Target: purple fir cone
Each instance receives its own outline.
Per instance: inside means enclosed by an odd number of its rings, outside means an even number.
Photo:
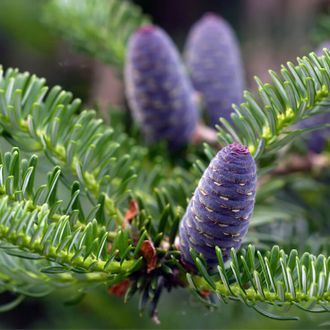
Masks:
[[[309,133],[304,134],[302,138],[306,144],[309,150],[315,153],[320,153],[325,149],[326,143],[330,137],[330,128],[327,127],[322,129],[313,131]],[[330,113],[324,113],[309,118],[299,123],[296,127],[300,129],[309,128],[328,123],[330,124]],[[330,51],[330,41],[326,41],[319,46],[315,51],[318,57],[323,55],[323,49],[326,48]]]
[[[241,245],[244,237],[248,230],[249,221],[253,211],[255,198],[256,186],[256,167],[254,159],[249,152],[247,147],[234,143],[223,148],[213,159],[203,175],[188,206],[185,214],[180,224],[180,247],[183,261],[189,265],[194,265],[188,249],[192,248],[197,252],[203,254],[210,268],[217,264],[217,258],[215,254],[215,247],[220,246],[225,261],[229,258],[230,250],[232,248],[238,249]]]
[[[200,92],[207,108],[210,124],[213,126],[219,123],[219,117],[223,117],[230,121],[230,114],[232,111],[232,104],[238,104],[242,102],[244,83],[243,67],[238,42],[232,29],[228,23],[222,18],[214,14],[209,13],[203,16],[198,22],[194,24],[189,34],[185,49],[185,54],[187,66],[190,72],[192,81],[196,91]]]
[[[160,28],[153,26],[145,26],[138,29],[131,38],[129,42],[126,62],[125,73],[126,92],[129,104],[135,118],[144,133],[147,142],[152,143],[164,140],[168,142],[170,149],[177,149],[187,144],[191,140],[197,124],[198,116],[197,109],[193,101],[193,91],[191,83],[186,75],[178,53],[173,43],[165,32]]]

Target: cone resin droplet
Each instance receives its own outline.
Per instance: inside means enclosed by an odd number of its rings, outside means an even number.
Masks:
[[[248,230],[249,221],[253,211],[255,199],[256,187],[256,167],[255,162],[247,147],[235,143],[225,147],[215,156],[202,176],[180,224],[180,248],[184,263],[190,265],[194,265],[189,251],[191,247],[197,252],[203,254],[210,268],[217,264],[217,260],[215,252],[215,247],[220,246],[225,261],[229,258],[230,250],[232,248],[238,249],[241,245],[242,241]]]
[[[125,70],[125,81],[127,98],[134,117],[143,132],[147,142],[152,143],[164,140],[167,141],[171,149],[176,149],[188,143],[191,139],[197,124],[198,114],[197,109],[193,101],[193,91],[192,86],[185,72],[178,53],[173,43],[164,31],[157,27],[150,25],[142,27],[136,31],[129,41]]]
[[[201,93],[208,112],[209,120],[212,126],[219,124],[219,117],[223,117],[229,120],[232,110],[232,104],[241,104],[244,85],[244,75],[239,46],[233,30],[224,19],[214,14],[210,13],[205,15],[197,22],[193,26],[189,34],[185,48],[185,54],[187,66],[190,72],[194,88]]]

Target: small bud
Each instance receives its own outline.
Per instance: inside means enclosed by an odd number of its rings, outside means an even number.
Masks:
[[[142,255],[146,261],[147,265],[147,273],[149,273],[155,269],[157,265],[157,253],[155,248],[153,244],[150,240],[144,240],[141,247],[141,251]]]
[[[139,211],[138,204],[136,200],[133,199],[129,201],[129,205],[128,209],[125,214],[124,219],[124,223],[131,223],[134,218],[138,215]]]
[[[243,69],[239,46],[233,30],[224,19],[214,14],[207,14],[194,24],[189,34],[185,48],[185,54],[187,66],[190,72],[194,88],[201,93],[208,112],[209,120],[212,126],[219,124],[219,117],[223,117],[228,120],[232,111],[232,104],[239,104],[242,100],[244,84]]]
[[[198,112],[193,100],[193,90],[190,81],[186,75],[178,53],[173,43],[163,30],[154,26],[144,26],[135,32],[129,42],[125,70],[125,75],[126,93],[131,110],[135,119],[141,128],[147,141],[150,143],[161,141],[167,141],[171,149],[177,149],[189,143],[192,137],[197,124]]]
[[[118,297],[123,297],[127,291],[128,288],[130,284],[130,280],[128,279],[124,279],[123,281],[113,285],[108,290],[109,293]]]
[[[180,224],[180,247],[183,259],[183,263],[194,265],[188,249],[192,248],[198,253],[202,253],[211,268],[217,264],[217,258],[215,254],[215,247],[219,246],[226,261],[229,257],[231,247],[237,249],[241,246],[243,239],[247,232],[250,219],[253,211],[255,198],[256,186],[256,167],[254,159],[249,152],[247,147],[234,143],[223,148],[213,159],[204,173],[187,208],[186,212]]]

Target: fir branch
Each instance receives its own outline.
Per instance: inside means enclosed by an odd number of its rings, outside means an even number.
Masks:
[[[102,224],[101,213],[103,205],[97,205],[87,218],[82,219],[79,213],[79,197],[75,188],[67,205],[62,201],[58,199],[56,192],[61,168],[55,167],[48,177],[48,182],[35,189],[34,184],[34,177],[36,173],[36,156],[32,156],[30,160],[20,160],[19,150],[15,147],[12,152],[4,154],[0,166],[0,263],[1,267],[0,276],[3,287],[24,294],[30,294],[28,289],[31,285],[31,295],[35,295],[35,289],[41,283],[39,294],[47,294],[56,286],[64,283],[68,283],[87,286],[87,282],[113,284],[140,268],[142,264],[138,251],[131,245],[127,230],[118,230],[111,242],[112,249],[109,251],[109,233]],[[26,263],[19,259],[30,259],[30,264]]]
[[[297,136],[305,132],[321,128],[322,127],[311,127],[307,129],[296,129],[294,125],[307,118],[329,111],[330,83],[330,53],[326,50],[323,55],[318,57],[313,53],[298,59],[297,65],[288,61],[287,66],[282,66],[281,75],[269,70],[272,83],[263,84],[257,77],[258,91],[258,97],[249,92],[244,93],[245,101],[239,106],[233,106],[235,111],[231,116],[233,123],[231,124],[222,118],[219,130],[219,139],[221,143],[228,144],[236,141],[249,146],[250,152],[257,158],[265,158],[275,153],[280,149],[287,145]]]
[[[10,203],[7,198],[2,198],[0,202],[0,213],[1,217],[0,230],[0,237],[1,241],[10,244],[18,249],[18,251],[9,246],[1,246],[9,254],[32,259],[37,255],[64,266],[63,271],[72,270],[76,271],[87,272],[91,269],[96,272],[102,272],[114,274],[123,273],[129,273],[131,268],[135,268],[137,264],[137,260],[126,261],[123,259],[118,261],[114,260],[115,254],[122,255],[127,254],[128,245],[123,249],[123,244],[119,245],[120,249],[116,250],[109,254],[106,253],[108,233],[104,230],[104,232],[97,235],[94,234],[96,230],[96,222],[92,221],[84,229],[80,228],[73,232],[70,223],[70,215],[63,215],[56,223],[49,222],[50,212],[48,207],[45,203],[39,211],[29,212],[29,203],[25,202],[20,202]],[[118,239],[123,234],[119,233],[116,237]]]
[[[11,142],[24,150],[32,152],[42,152],[53,164],[61,166],[64,171],[63,175],[67,182],[72,182],[72,177],[79,180],[87,195],[94,203],[103,198],[107,215],[116,216],[119,222],[123,220],[117,204],[128,196],[130,182],[137,178],[133,169],[134,163],[134,158],[143,159],[146,151],[141,147],[136,146],[133,148],[132,141],[124,133],[119,134],[104,124],[101,119],[96,119],[94,111],[84,111],[79,114],[81,101],[77,99],[73,100],[71,93],[63,91],[60,87],[55,86],[47,93],[48,87],[45,86],[45,80],[26,73],[20,73],[16,70],[8,69],[0,81],[0,117],[3,135]]]
[[[182,278],[187,275],[188,281],[199,295],[200,290],[211,289],[225,299],[238,299],[261,312],[255,302],[263,302],[271,304],[295,304],[304,309],[312,309],[307,304],[316,303],[319,311],[329,311],[329,258],[305,254],[300,258],[294,250],[288,255],[276,248],[262,253],[255,253],[253,246],[240,255],[232,251],[228,270],[218,249],[219,275],[214,276],[207,271],[202,259],[193,254],[198,271],[197,275],[191,275],[181,262],[180,254],[174,244],[180,219],[187,203],[186,198],[192,190],[188,187],[196,177],[182,169],[162,173],[162,159],[157,169],[144,161],[145,149],[137,147],[134,155],[132,141],[123,135],[112,134],[112,130],[96,119],[93,112],[87,111],[77,114],[81,102],[72,100],[72,95],[55,86],[48,94],[44,80],[9,69],[0,81],[0,120],[4,137],[29,152],[38,151],[46,156],[56,165],[44,184],[36,188],[34,182],[37,158],[33,156],[28,160],[20,160],[19,148],[1,157],[0,176],[0,283],[2,288],[28,295],[33,293],[38,284],[45,284],[38,294],[45,294],[55,286],[73,283],[84,289],[90,288],[92,283],[111,285],[129,277],[130,287],[127,297],[138,291],[141,296],[141,309],[150,301],[153,315],[162,290],[184,285]],[[123,221],[124,202],[131,197],[135,198],[139,208],[132,218],[125,219],[122,230],[115,225],[113,233],[109,231],[114,213]],[[71,188],[71,194],[65,204],[58,197],[58,186],[62,177],[67,186]],[[85,216],[80,198],[84,198],[80,192],[80,185],[90,199],[92,206]],[[152,254],[152,267],[148,268],[147,261],[150,256],[140,257],[142,246],[148,246]],[[134,179],[134,173],[140,174],[128,192],[126,179]],[[215,151],[206,146],[207,154],[210,158]],[[25,263],[24,258],[32,260],[30,264]],[[313,112],[320,111],[321,103]],[[130,150],[132,155],[125,156]],[[267,145],[273,147],[272,141]]]
[[[208,290],[216,293],[220,300],[224,301],[231,300],[237,300],[255,309],[267,316],[273,316],[265,310],[259,307],[258,303],[265,305],[272,305],[283,308],[288,305],[294,305],[306,311],[315,312],[329,312],[330,302],[330,258],[323,255],[316,256],[306,253],[299,257],[297,250],[292,250],[288,255],[277,246],[263,254],[256,250],[254,246],[250,245],[247,250],[242,250],[241,253],[231,252],[232,257],[227,269],[224,263],[220,248],[215,248],[219,263],[217,267],[218,274],[213,276],[208,273],[207,269],[199,257],[195,256],[194,260],[199,273],[199,277],[188,275],[188,281],[191,287],[200,296],[202,290]],[[274,314],[274,318],[281,317]]]
[[[149,22],[149,18],[142,13],[139,7],[128,1],[118,0],[83,0],[78,2],[74,0],[52,0],[44,7],[44,18],[50,28],[55,30],[62,36],[74,44],[77,48],[102,61],[110,64],[121,69],[124,61],[126,49],[126,44],[129,37],[136,28]]]
[[[94,110],[87,110],[81,111],[81,100],[72,98],[71,93],[64,91],[58,86],[52,87],[49,92],[44,79],[28,73],[21,73],[17,70],[9,69],[4,73],[0,69],[0,125],[2,129],[2,135],[10,142],[26,152],[42,152],[53,164],[61,167],[61,177],[69,188],[72,180],[78,180],[81,186],[80,190],[88,197],[92,204],[103,203],[107,217],[115,217],[117,223],[122,223],[127,201],[132,195],[147,197],[148,203],[153,204],[155,197],[151,196],[155,187],[159,185],[170,190],[171,201],[176,205],[185,206],[187,194],[181,194],[188,191],[183,185],[175,183],[183,181],[190,187],[194,181],[194,177],[186,170],[172,167],[164,157],[154,156],[160,166],[156,166],[148,160],[149,156],[147,149],[139,145],[120,130],[115,130],[105,125],[101,119],[97,119]],[[171,180],[167,177],[171,172]]]

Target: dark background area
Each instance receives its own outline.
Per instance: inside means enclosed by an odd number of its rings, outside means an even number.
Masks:
[[[181,49],[191,25],[206,12],[213,11],[227,19],[236,31],[241,44],[248,88],[254,89],[253,76],[257,75],[267,81],[267,69],[280,69],[280,64],[313,50],[317,45],[313,38],[313,33],[319,14],[326,11],[330,4],[329,0],[216,0],[136,0],[146,13],[150,15],[155,23],[161,26],[170,34]],[[99,105],[104,113],[109,103],[119,105],[123,103],[123,87],[110,68],[99,62],[77,52],[45,26],[42,21],[42,10],[43,0],[0,0],[0,63],[6,68],[10,66],[29,71],[46,78],[49,85],[58,84],[71,91],[75,96],[83,99],[86,105],[91,106]],[[126,306],[120,299],[111,296],[102,288],[91,292],[79,304],[72,306],[64,305],[67,298],[55,293],[49,297],[41,299],[28,299],[14,310],[0,315],[0,329],[19,328],[78,328],[156,328],[147,315],[139,317],[136,298]],[[162,322],[159,328],[221,328],[244,329],[278,329],[329,328],[328,315],[319,315],[303,313],[293,309],[292,313],[301,315],[302,319],[298,322],[280,322],[267,319],[239,303],[221,306],[219,310],[211,312],[193,299],[188,292],[179,291],[164,296],[160,304],[160,318]],[[9,300],[9,295],[3,295],[1,301]]]

